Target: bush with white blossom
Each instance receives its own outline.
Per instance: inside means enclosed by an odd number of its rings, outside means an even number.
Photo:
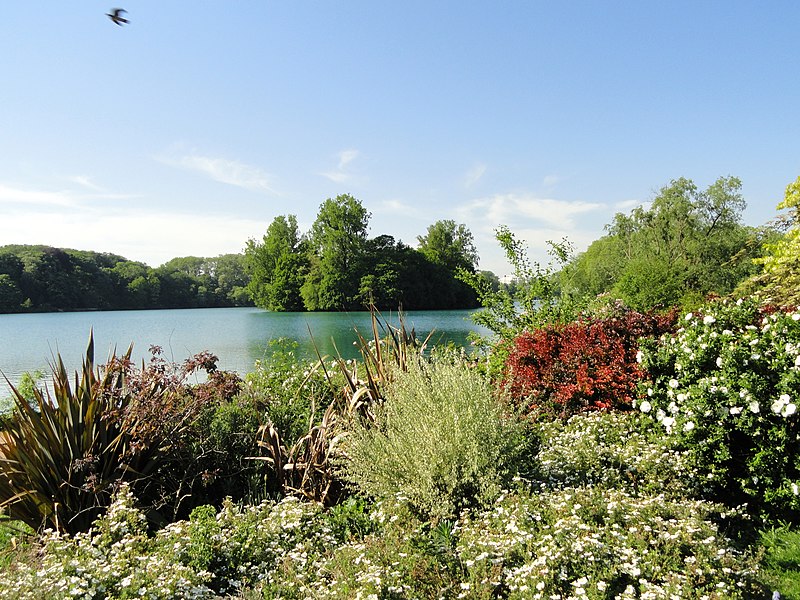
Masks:
[[[750,300],[711,302],[697,312],[684,315],[677,333],[643,343],[639,358],[651,379],[642,385],[638,409],[655,419],[666,434],[675,437],[691,458],[693,465],[703,478],[698,482],[708,496],[732,505],[749,502],[752,510],[785,519],[800,516],[800,414],[796,411],[800,400],[800,312],[765,308]]]
[[[490,511],[463,515],[459,525],[458,553],[467,570],[464,598],[552,599],[727,599],[760,597],[763,591],[755,581],[758,570],[754,558],[738,549],[721,531],[727,519],[738,519],[741,515],[703,501],[671,500],[662,495],[634,496],[622,490],[585,487],[564,489],[535,496],[513,493],[498,500]]]

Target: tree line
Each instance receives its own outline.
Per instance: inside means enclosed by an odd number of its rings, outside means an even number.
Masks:
[[[493,272],[477,271],[478,257],[472,234],[464,225],[446,219],[430,225],[415,249],[387,234],[368,237],[370,214],[357,199],[347,194],[323,201],[310,231],[301,233],[295,215],[276,216],[261,239],[247,240],[243,253],[208,258],[178,257],[157,268],[110,254],[35,246],[0,246],[0,312],[63,310],[214,307],[253,305],[272,311],[359,310],[372,303],[381,309],[443,309],[476,307],[478,291],[502,287]],[[765,267],[772,279],[796,276],[791,269],[797,262],[796,240],[781,221],[759,227],[744,226],[741,221],[746,204],[741,192],[741,182],[736,177],[721,177],[702,191],[691,179],[679,178],[664,186],[648,204],[615,215],[604,236],[594,241],[583,253],[571,257],[562,245],[557,268],[548,271],[551,285],[580,305],[617,299],[637,310],[695,302],[711,294],[725,295],[743,286]],[[796,182],[781,207],[797,212],[800,185]],[[510,299],[523,281],[513,281],[505,287]],[[782,255],[763,257],[770,248],[781,248]]]
[[[244,257],[239,254],[222,255],[215,258],[186,257],[173,259],[156,269],[114,254],[56,248],[40,245],[7,245],[0,248],[0,312],[35,312],[39,311],[222,307],[251,304],[245,289],[248,280],[244,267]]]

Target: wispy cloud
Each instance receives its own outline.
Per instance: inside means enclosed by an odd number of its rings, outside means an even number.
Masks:
[[[178,155],[169,155],[156,157],[159,162],[176,167],[198,172],[218,182],[257,192],[264,192],[276,195],[272,182],[272,177],[259,168],[239,161],[225,158],[205,156],[193,153]]]
[[[16,187],[0,183],[0,204],[4,205],[35,206],[70,207],[80,204],[76,197],[68,192],[58,191],[54,192],[50,191],[31,189]]]
[[[335,169],[325,172],[319,174],[336,183],[343,183],[349,181],[352,176],[349,170],[350,164],[359,156],[359,152],[354,149],[347,149],[338,153],[338,162]]]
[[[483,177],[487,170],[487,164],[475,164],[466,174],[464,180],[464,186],[469,188],[476,184]]]
[[[178,256],[215,256],[221,254],[241,252],[247,240],[263,235],[264,220],[236,218],[222,214],[218,215],[175,212],[157,212],[94,207],[65,210],[53,209],[35,213],[29,211],[6,214],[0,221],[0,239],[3,243],[38,244],[119,254],[129,259],[144,262],[154,267]]]
[[[84,175],[74,175],[67,177],[68,180],[83,187],[96,192],[101,192],[106,191],[102,187],[98,185],[93,182],[91,177]]]
[[[380,202],[378,210],[381,212],[399,214],[406,216],[413,214],[417,212],[417,208],[399,200],[390,199]]]
[[[553,187],[561,181],[561,178],[557,175],[551,174],[543,177],[542,185],[547,188]]]
[[[574,227],[574,216],[604,208],[602,204],[579,201],[566,201],[543,198],[528,194],[500,194],[485,198],[475,200],[461,210],[467,215],[480,217],[491,223],[512,225],[521,222],[527,223],[534,222],[560,229],[568,229]]]
[[[618,211],[627,211],[644,204],[641,200],[626,200],[614,203],[614,209]]]

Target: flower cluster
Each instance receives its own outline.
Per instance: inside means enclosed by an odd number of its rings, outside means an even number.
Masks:
[[[640,337],[658,335],[669,329],[671,319],[628,311],[609,318],[577,321],[564,325],[547,326],[522,334],[515,339],[506,363],[504,385],[514,398],[527,401],[530,409],[552,410],[566,416],[586,409],[611,408],[630,408],[636,393],[636,385],[642,376],[642,370],[636,360]]]
[[[711,521],[712,515],[724,521],[717,506],[697,501],[671,501],[662,495],[637,497],[623,491],[595,488],[569,488],[537,496],[509,495],[499,500],[489,512],[465,515],[459,525],[460,535],[457,550],[467,569],[473,597],[490,597],[504,588],[511,599],[664,598],[700,599],[753,597],[755,568],[752,559],[739,552]]]
[[[535,459],[533,476],[542,490],[554,490],[570,487],[594,485],[621,488],[635,494],[666,493],[673,497],[683,496],[690,492],[688,484],[697,478],[688,463],[686,454],[677,450],[674,438],[662,436],[646,427],[647,421],[640,414],[633,412],[594,412],[573,416],[566,423],[559,420],[537,423],[535,427],[540,443]]]
[[[264,504],[243,509],[228,503],[219,514],[198,510],[192,520],[175,522],[151,537],[147,535],[144,515],[134,507],[134,499],[127,487],[123,486],[105,516],[97,521],[95,530],[73,536],[51,532],[44,536],[41,564],[15,563],[12,568],[0,573],[0,597],[36,600],[40,598],[80,598],[93,600],[138,597],[152,599],[201,599],[218,597],[220,593],[233,593],[243,585],[263,581],[267,582],[281,571],[277,568],[284,560],[299,561],[332,544],[332,538],[324,527],[312,526],[319,513],[319,506],[288,499],[276,505]]]
[[[796,413],[800,393],[800,312],[780,311],[761,307],[752,300],[708,303],[701,311],[684,315],[678,332],[645,344],[640,363],[649,372],[649,380],[641,385],[638,409],[659,422],[664,432],[674,437],[689,453],[695,466],[704,473],[706,491],[716,498],[735,504],[747,502],[774,515],[800,510],[800,498],[794,491],[800,481],[800,416]]]

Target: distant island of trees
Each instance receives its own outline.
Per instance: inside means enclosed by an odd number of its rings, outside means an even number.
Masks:
[[[294,215],[276,217],[261,240],[249,240],[242,254],[225,254],[214,258],[190,257],[175,258],[156,268],[114,254],[49,247],[42,245],[8,245],[0,247],[0,312],[27,312],[256,306],[273,311],[315,311],[360,310],[373,303],[380,309],[442,309],[477,307],[477,296],[470,286],[456,278],[460,268],[475,273],[478,258],[470,231],[452,221],[440,221],[430,226],[425,236],[419,236],[419,249],[414,249],[388,235],[367,237],[369,214],[353,196],[343,195],[324,201],[310,233],[300,234]],[[490,272],[485,276],[497,280]]]

